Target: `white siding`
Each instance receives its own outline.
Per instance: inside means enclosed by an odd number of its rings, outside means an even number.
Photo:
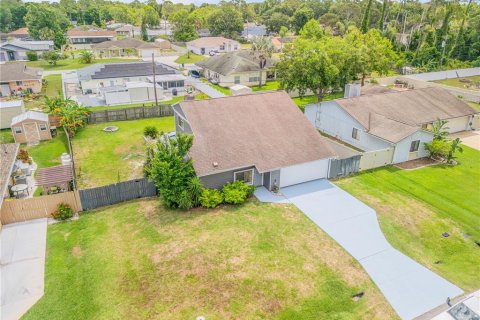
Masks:
[[[280,173],[280,187],[284,187],[318,179],[327,178],[328,174],[328,170],[329,164],[330,159],[322,159],[320,160],[314,161],[292,166],[281,168]]]
[[[82,80],[80,81],[82,89],[85,94],[86,90],[91,89],[93,93],[97,93],[99,88],[101,87],[100,83],[103,83],[103,87],[108,87],[114,85],[124,85],[126,81],[127,83],[127,78],[120,78],[98,79],[86,80]],[[132,82],[143,81],[147,81],[148,77],[146,76],[140,76],[138,77],[130,77],[129,76],[128,81]]]
[[[392,144],[386,141],[371,135],[366,132],[364,127],[333,101],[330,101],[321,103],[319,117],[317,117],[317,109],[318,105],[307,106],[305,113],[310,122],[315,123],[316,128],[353,146],[365,151],[369,151],[389,148]],[[352,135],[353,128],[358,129],[358,140],[353,138]]]
[[[418,158],[427,157],[429,153],[426,151],[424,143],[429,142],[433,139],[433,134],[425,131],[418,131],[397,143],[395,149],[393,159],[393,163],[399,163]],[[420,140],[419,150],[417,152],[410,154],[410,150],[411,142],[416,140]]]
[[[126,104],[131,103],[130,98],[129,92],[127,91],[124,91],[120,92],[106,92],[104,96],[105,96],[105,101],[107,105],[124,104]]]
[[[452,119],[449,119],[445,120],[448,121],[446,125],[449,129],[447,131],[450,133],[454,133],[464,131],[468,129],[469,129],[470,116],[463,116],[465,117],[461,117]]]

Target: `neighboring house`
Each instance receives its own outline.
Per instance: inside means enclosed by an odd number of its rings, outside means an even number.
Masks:
[[[156,57],[160,57],[161,50],[159,46],[155,43],[151,43],[131,38],[120,39],[122,40],[111,41],[107,41],[100,43],[91,45],[92,50],[97,57],[101,57],[105,58],[116,57],[135,56],[143,58],[151,58],[152,54]]]
[[[5,61],[28,60],[27,52],[31,51],[36,52],[40,56],[44,52],[50,51],[54,49],[54,45],[53,41],[33,41],[15,40],[10,41],[6,42],[0,44],[0,62]]]
[[[8,186],[12,183],[12,174],[14,170],[16,160],[19,149],[19,144],[13,143],[7,144],[0,144],[0,209],[2,205],[4,198],[10,198]]]
[[[358,96],[361,90],[351,90],[353,97],[334,100],[312,105],[306,107],[305,114],[314,126],[323,132],[364,151],[369,151],[393,149],[393,154],[390,163],[398,163],[428,156],[424,144],[433,140],[433,133],[427,130],[432,129],[432,124],[439,119],[447,121],[448,132],[453,133],[472,129],[473,116],[480,113],[445,90],[438,88],[426,88],[414,90],[398,91]]]
[[[154,86],[154,82],[126,82],[124,85],[100,88],[99,92],[101,97],[105,102],[106,105],[130,104],[133,103],[148,102],[160,101],[166,98],[164,88],[160,85]],[[178,75],[178,79],[185,80],[186,78],[182,75]],[[155,98],[155,91],[157,92],[157,96]]]
[[[130,63],[118,63],[96,64],[77,70],[77,76],[81,89],[84,94],[99,93],[101,88],[117,86],[124,86],[130,82],[153,82],[153,68],[151,62],[132,62]],[[181,72],[165,64],[156,63],[155,68],[156,81],[158,86],[162,87],[165,93],[167,92],[171,93],[176,92],[177,94],[184,91],[185,82],[185,78]]]
[[[32,111],[28,111],[24,113],[13,118],[11,124],[12,133],[14,137],[16,143],[22,143],[35,144],[42,140],[48,140],[52,138],[50,129],[49,118],[48,114],[40,112]]]
[[[192,41],[187,42],[187,49],[192,52],[199,55],[206,55],[220,53],[230,52],[240,50],[241,47],[239,42],[229,39],[222,37],[203,37]]]
[[[189,153],[192,159],[195,172],[206,188],[221,188],[224,184],[240,179],[249,185],[264,186],[270,190],[275,187],[283,187],[317,179],[327,178],[330,160],[337,156],[329,144],[311,125],[288,95],[282,91],[277,91],[204,100],[184,101],[174,105],[176,132],[193,134],[194,138],[193,145]]]
[[[277,52],[281,52],[284,48],[286,44],[290,43],[293,41],[292,38],[284,37],[286,38],[276,37],[271,37],[272,44],[275,48]]]
[[[27,91],[33,93],[37,93],[41,92],[42,86],[42,69],[28,67],[23,63],[9,63],[0,65],[0,96],[7,96],[19,94],[23,91]]]
[[[86,30],[81,30],[80,28],[76,28],[68,31],[67,33],[67,37],[69,41],[72,48],[76,50],[79,49],[90,49],[93,44],[100,43],[106,41],[111,41],[115,39],[116,33],[115,31],[103,30],[92,29]]]
[[[116,35],[119,36],[123,36],[128,38],[139,37],[141,36],[141,28],[139,27],[134,26],[130,24],[127,24],[115,29]]]
[[[159,47],[159,48],[163,50],[167,50],[171,49],[171,45],[170,41],[160,38],[158,38],[154,40],[155,45]]]
[[[25,112],[25,109],[23,100],[12,100],[10,101],[0,101],[0,129],[10,128],[12,119],[17,116]]]
[[[207,37],[211,37],[211,33],[209,29],[203,28],[204,29],[199,29],[198,28],[197,33],[200,38]]]
[[[28,28],[24,27],[13,31],[7,34],[7,38],[10,39],[18,39],[27,40],[31,40],[28,30]]]
[[[265,36],[268,34],[265,25],[257,25],[254,23],[245,23],[244,25],[244,29],[241,34],[241,37],[246,39],[250,39],[254,36]]]
[[[266,82],[267,78],[274,78],[274,73],[270,71],[273,66],[273,60],[267,58],[264,69],[260,69],[260,60],[249,50],[239,50],[221,55],[215,56],[196,62],[196,65],[200,67],[205,77],[209,79],[215,79],[220,86],[227,87],[232,86],[236,84],[240,84],[248,86],[258,85],[260,76],[260,73],[262,76],[262,83]]]

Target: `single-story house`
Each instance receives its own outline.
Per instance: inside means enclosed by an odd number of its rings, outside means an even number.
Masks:
[[[267,34],[266,26],[264,25],[258,25],[254,23],[245,23],[244,25],[244,29],[241,34],[241,37],[246,39],[250,39],[254,36],[266,36]]]
[[[130,24],[127,24],[115,29],[117,36],[123,36],[128,38],[132,38],[136,36],[141,36],[141,28],[139,27],[134,26]]]
[[[69,41],[71,47],[76,50],[79,49],[90,49],[93,44],[100,43],[106,41],[111,41],[115,39],[116,35],[116,31],[102,30],[95,29],[83,30],[81,28],[78,28],[67,31],[67,37]]]
[[[212,99],[181,102],[173,106],[175,119],[176,132],[192,134],[194,138],[193,145],[189,152],[196,173],[206,188],[221,188],[224,184],[240,179],[249,185],[264,186],[270,190],[275,187],[284,187],[317,179],[327,178],[330,160],[336,157],[335,152],[326,140],[311,125],[285,91],[276,91]]]
[[[27,91],[33,93],[37,93],[41,92],[42,86],[42,69],[28,67],[23,63],[9,63],[0,65],[0,96],[7,96],[19,94],[23,91]]]
[[[54,49],[54,45],[53,41],[33,41],[15,40],[10,41],[6,42],[0,44],[0,62],[5,61],[28,60],[27,53],[28,51],[36,52],[38,56],[45,52],[50,51]]]
[[[360,95],[360,90],[349,90],[354,96],[310,105],[305,108],[305,114],[312,124],[321,131],[364,151],[369,151],[393,149],[393,156],[390,163],[398,163],[428,156],[424,143],[432,141],[433,133],[429,131],[434,123],[439,119],[447,121],[448,132],[453,133],[472,129],[473,117],[480,113],[444,89],[432,87],[423,89],[396,91],[392,90],[384,93]]]
[[[157,46],[161,49],[166,50],[171,49],[171,45],[170,41],[160,38],[156,38],[154,42],[156,46]]]
[[[48,114],[40,112],[32,111],[28,111],[24,113],[13,118],[11,124],[12,133],[14,137],[16,143],[22,143],[35,144],[42,140],[48,140],[52,138],[50,129],[49,118]]]
[[[11,122],[13,118],[25,112],[25,109],[23,100],[13,100],[9,101],[0,101],[0,129],[3,129],[10,128]]]
[[[20,28],[11,32],[7,33],[7,39],[14,39],[31,40],[31,38],[28,31],[28,28],[24,27],[23,27],[21,28]]]
[[[155,89],[157,94],[156,98],[159,101],[166,98],[163,86],[157,84],[155,87],[153,82],[141,81],[143,82],[127,82],[123,85],[106,87],[100,88],[100,97],[104,100],[106,105],[113,105],[146,102],[151,102],[155,101]],[[184,79],[186,78],[183,75],[179,75]]]
[[[192,41],[187,42],[187,49],[192,52],[199,55],[206,55],[220,53],[230,52],[235,51],[241,49],[240,42],[222,37],[203,37]]]
[[[2,205],[4,198],[10,198],[8,187],[11,183],[12,178],[11,177],[14,171],[15,165],[16,160],[19,149],[19,144],[15,143],[11,143],[7,144],[0,144],[0,209]]]
[[[127,62],[125,63],[112,63],[96,64],[77,70],[77,76],[81,89],[84,94],[99,93],[101,88],[116,86],[124,86],[129,82],[153,82],[153,70],[151,62]],[[164,91],[172,92],[175,91],[178,93],[184,91],[185,82],[185,78],[180,71],[167,65],[160,63],[156,63],[155,68],[156,81],[158,85],[162,87]]]
[[[251,50],[241,50],[215,56],[196,62],[196,65],[201,68],[204,76],[209,79],[215,79],[220,86],[227,87],[232,86],[236,84],[240,84],[248,86],[258,85],[260,76],[261,73],[262,77],[262,83],[265,83],[268,77],[272,74],[269,70],[271,70],[273,66],[273,59],[267,58],[265,62],[264,70],[260,68],[260,60]]]
[[[160,57],[161,50],[159,46],[155,43],[151,43],[131,38],[127,38],[114,41],[106,41],[92,45],[91,48],[96,57],[101,57],[106,58],[115,57],[136,56],[142,58],[151,58],[153,53],[155,57]]]

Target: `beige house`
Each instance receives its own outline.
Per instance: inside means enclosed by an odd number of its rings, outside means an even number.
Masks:
[[[10,63],[6,64],[0,65],[0,96],[7,96],[19,94],[23,91],[27,91],[31,93],[37,93],[41,92],[42,86],[42,69],[28,67],[23,63]]]
[[[260,67],[260,59],[254,55],[250,50],[240,50],[240,51],[230,52],[223,55],[214,56],[198,62],[195,64],[203,69],[202,70],[203,75],[208,79],[213,80],[223,87],[230,87],[236,85],[253,86],[259,84],[260,77],[262,77],[262,83],[265,84],[268,79],[273,79],[276,74],[272,71],[273,63],[273,59],[266,59],[263,70]]]
[[[16,143],[22,143],[35,144],[42,140],[48,140],[52,138],[50,129],[49,120],[48,114],[40,112],[29,111],[24,113],[13,118],[11,124],[12,133],[14,137]]]
[[[241,47],[239,42],[234,40],[221,37],[204,37],[191,41],[187,42],[187,49],[192,52],[199,55],[214,55],[218,53],[223,53],[235,51],[240,50]]]
[[[161,53],[161,47],[155,43],[151,43],[131,38],[126,38],[121,40],[111,41],[107,41],[100,43],[92,45],[92,50],[96,57],[108,58],[113,57],[130,57],[151,58],[153,53],[154,57],[159,57]]]
[[[0,129],[3,129],[10,128],[11,123],[13,118],[25,112],[25,108],[24,105],[23,100],[13,100],[11,101],[0,101]]]

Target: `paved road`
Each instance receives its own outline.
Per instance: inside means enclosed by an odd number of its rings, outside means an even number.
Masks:
[[[26,222],[16,223],[3,226],[0,234],[1,252],[0,265],[1,287],[1,292],[0,319],[18,319],[36,303],[42,296],[44,292],[44,279],[46,240],[47,226],[47,218],[43,219],[38,219]]]
[[[351,195],[325,180],[314,181],[284,188],[281,191],[285,198],[295,205],[316,224],[327,233],[354,257],[358,260],[402,319],[413,319],[446,302],[447,297],[454,297],[464,293],[461,289],[429,270],[392,247],[385,238],[380,228],[375,211]],[[260,198],[265,195],[265,189],[255,193]],[[266,197],[263,201],[270,201]]]

